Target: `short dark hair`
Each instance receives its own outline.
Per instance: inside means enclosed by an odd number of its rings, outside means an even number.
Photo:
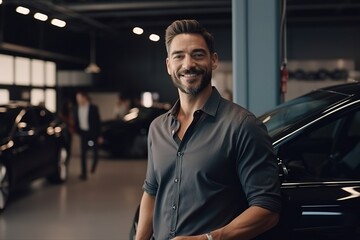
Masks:
[[[200,34],[204,39],[206,43],[210,53],[212,54],[215,52],[214,45],[214,39],[211,33],[208,32],[198,21],[185,19],[186,20],[177,20],[167,27],[165,34],[165,43],[167,52],[169,53],[169,49],[172,41],[175,36],[179,34],[187,33],[189,34],[193,33],[196,34]]]
[[[76,93],[82,96],[88,100],[89,101],[91,101],[91,99],[87,92],[81,91],[79,91]]]

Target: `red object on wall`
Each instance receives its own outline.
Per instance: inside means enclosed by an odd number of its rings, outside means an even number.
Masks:
[[[287,71],[286,65],[283,65],[281,69],[281,93],[284,94],[286,93],[287,89],[287,83],[289,76],[288,69]]]

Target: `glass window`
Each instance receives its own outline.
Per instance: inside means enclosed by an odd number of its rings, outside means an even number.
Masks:
[[[17,116],[19,113],[19,109],[10,108],[4,107],[0,107],[0,136],[6,136],[10,135],[11,130],[12,130],[15,123],[15,120]]]
[[[31,111],[26,111],[26,113],[22,116],[21,120],[18,124],[18,129],[21,131],[30,131],[28,130],[32,129],[37,126],[37,121],[35,120],[33,115]]]
[[[326,125],[316,126],[280,147],[278,153],[280,159],[282,159],[289,170],[289,180],[295,180],[310,181],[322,179],[326,179],[330,180],[337,179],[360,179],[360,111],[358,110],[346,114],[325,124]]]
[[[266,125],[266,126],[270,135],[272,136],[286,128],[303,119],[310,116],[320,110],[327,106],[330,106],[336,103],[340,102],[349,96],[333,93],[335,94],[330,94],[327,92],[317,91],[292,100],[280,105],[272,111],[268,112],[258,118]]]

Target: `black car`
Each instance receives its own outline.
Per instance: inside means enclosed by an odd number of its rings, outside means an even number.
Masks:
[[[273,110],[259,117],[267,127],[270,135],[273,140],[273,145],[279,161],[279,173],[282,183],[283,208],[280,221],[277,227],[258,238],[265,239],[327,240],[350,239],[360,239],[360,83],[355,82],[317,90],[280,105]],[[136,232],[138,213],[137,211],[130,234],[131,240]]]
[[[105,121],[102,124],[102,136],[104,140],[101,149],[108,153],[113,157],[142,158],[146,157],[147,153],[147,136],[150,123],[158,116],[168,111],[169,106],[165,105],[160,105],[149,107],[141,106],[130,109],[128,113],[121,119]]]
[[[0,213],[4,210],[12,193],[17,187],[25,185],[36,179],[47,177],[50,182],[57,183],[61,183],[67,180],[68,164],[70,153],[70,135],[66,125],[53,113],[41,106],[33,106],[27,103],[18,102],[14,102],[6,105],[0,105],[0,203]]]

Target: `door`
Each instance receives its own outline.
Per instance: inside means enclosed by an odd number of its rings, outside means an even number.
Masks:
[[[285,164],[289,172],[282,185],[284,204],[284,209],[281,223],[284,229],[292,229],[286,232],[290,239],[360,239],[360,112],[357,108],[342,113],[338,117],[333,117],[309,128],[292,140],[284,143],[278,149],[278,156]]]

